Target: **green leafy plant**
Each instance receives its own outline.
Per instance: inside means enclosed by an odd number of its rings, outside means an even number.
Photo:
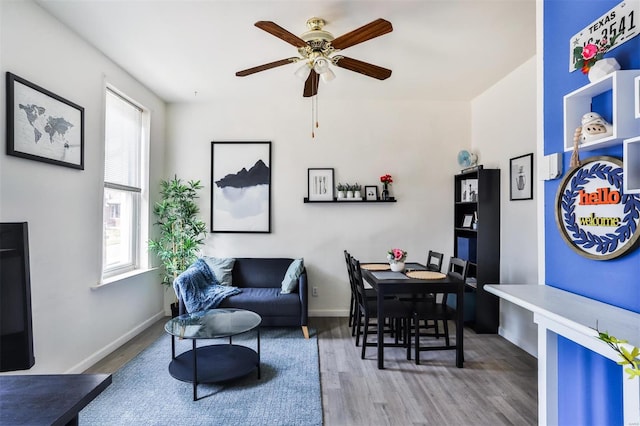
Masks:
[[[343,183],[338,183],[337,187],[336,187],[338,191],[345,191],[346,189],[346,185],[341,184]]]
[[[361,185],[356,182],[352,187],[353,190],[356,191],[361,191]]]
[[[604,342],[619,354],[622,360],[617,363],[622,366],[629,365],[629,367],[623,370],[629,375],[629,379],[633,379],[635,377],[640,377],[640,348],[636,347],[632,347],[631,351],[627,350],[624,345],[629,342],[626,340],[622,340],[610,335],[606,332],[602,332],[596,329],[599,339]]]
[[[150,251],[157,255],[162,263],[162,283],[168,286],[172,285],[175,278],[189,267],[198,258],[199,250],[206,236],[206,224],[198,218],[199,209],[194,200],[198,198],[197,191],[202,188],[200,181],[191,181],[184,183],[175,176],[172,180],[161,181],[161,200],[154,205],[154,213],[158,218],[156,224],[160,229],[160,234],[158,238],[149,240],[148,244]]]
[[[588,43],[583,46],[575,46],[573,53],[575,65],[575,69],[580,69],[585,74],[587,74],[592,66],[598,61],[602,59],[604,54],[614,46],[617,38],[621,33],[617,33],[609,39],[605,37],[596,42],[598,44]]]

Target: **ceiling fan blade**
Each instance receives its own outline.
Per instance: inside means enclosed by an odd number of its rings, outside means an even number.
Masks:
[[[388,21],[380,18],[350,32],[338,37],[331,42],[331,45],[336,49],[344,49],[371,39],[393,31],[392,24]]]
[[[241,77],[250,75],[259,72],[273,68],[285,65],[296,62],[299,59],[294,57],[293,58],[289,58],[276,61],[258,66],[244,70],[236,72],[236,76],[240,76]]]
[[[291,33],[273,22],[269,21],[259,21],[255,23],[255,26],[269,33],[298,48],[307,46],[306,42],[297,36]]]
[[[343,68],[374,78],[381,80],[384,80],[391,76],[392,70],[361,61],[343,56],[338,56],[335,61],[336,66]]]
[[[312,69],[305,83],[303,94],[303,97],[311,97],[317,95],[320,77],[321,76]]]

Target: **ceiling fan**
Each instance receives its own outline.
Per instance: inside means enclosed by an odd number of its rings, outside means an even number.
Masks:
[[[330,64],[380,80],[385,80],[391,75],[392,71],[382,67],[340,55],[336,53],[347,48],[393,31],[391,23],[383,19],[378,19],[352,31],[336,38],[330,33],[324,30],[325,22],[322,18],[313,17],[307,20],[308,30],[299,37],[293,34],[271,21],[256,21],[255,26],[281,39],[297,48],[300,56],[283,59],[237,72],[236,76],[242,77],[288,64],[302,61],[305,63],[294,74],[306,80],[303,93],[303,97],[311,97],[317,95],[320,78],[326,82],[335,78],[335,74],[330,70]]]

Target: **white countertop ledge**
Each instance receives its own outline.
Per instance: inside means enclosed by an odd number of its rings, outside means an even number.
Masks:
[[[640,314],[553,287],[544,285],[514,284],[484,285],[485,290],[497,296],[524,308],[586,336],[598,337],[596,328],[620,339],[628,340],[630,345],[640,347]],[[596,351],[611,358],[612,354],[607,351]],[[603,342],[601,346],[607,346]],[[617,356],[612,357],[617,360]]]
[[[546,285],[510,284],[484,285],[486,291],[533,312],[533,321],[538,324],[538,353],[539,425],[558,425],[558,388],[557,339],[551,337],[549,332],[561,335],[611,360],[617,362],[621,360],[620,355],[599,339],[595,328],[619,339],[627,340],[626,349],[630,351],[632,346],[640,347],[640,314]],[[623,391],[623,423],[627,426],[640,426],[640,379],[629,380],[621,367],[620,369]]]

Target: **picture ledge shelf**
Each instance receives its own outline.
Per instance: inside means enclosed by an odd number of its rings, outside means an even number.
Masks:
[[[338,200],[336,197],[331,200],[309,200],[307,196],[304,199],[304,203],[332,203],[349,204],[372,203],[394,203],[398,201],[393,197],[387,200],[368,200],[364,199],[350,200]]]

